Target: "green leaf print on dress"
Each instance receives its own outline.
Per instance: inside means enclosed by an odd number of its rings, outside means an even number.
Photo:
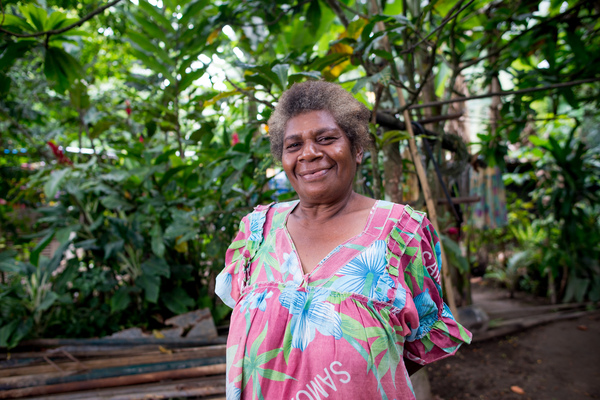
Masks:
[[[268,321],[262,332],[254,341],[250,349],[246,348],[244,357],[237,362],[234,366],[243,368],[242,379],[242,391],[244,391],[250,381],[252,381],[253,393],[252,399],[256,399],[265,400],[261,390],[259,374],[261,378],[277,381],[283,381],[287,379],[296,379],[282,372],[272,370],[262,367],[282,352],[282,348],[277,348],[258,354],[259,347],[264,343],[268,330]]]

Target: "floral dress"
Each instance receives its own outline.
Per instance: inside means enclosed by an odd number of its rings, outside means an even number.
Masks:
[[[288,217],[298,201],[258,207],[241,221],[239,232],[226,254],[226,268],[217,276],[216,292],[233,310],[227,346],[227,399],[365,399],[415,399],[403,357],[423,365],[454,354],[460,345],[471,341],[471,334],[456,322],[442,299],[440,281],[441,252],[439,239],[425,215],[406,206],[383,201],[375,202],[362,233],[337,246],[308,274],[304,274],[297,253],[286,226]]]

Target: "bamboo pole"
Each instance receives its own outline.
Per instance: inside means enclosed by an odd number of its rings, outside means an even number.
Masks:
[[[428,217],[436,231],[440,232],[437,218],[437,214],[434,201],[432,197],[426,174],[418,151],[412,127],[411,118],[409,110],[405,108],[406,102],[402,92],[400,88],[396,87],[396,90],[401,107],[404,108],[403,114],[407,130],[409,134],[409,147],[410,151],[424,195],[428,213]],[[458,320],[458,315],[455,301],[453,288],[444,247],[440,246],[441,252],[442,264],[441,268],[448,305],[454,317]]]
[[[92,360],[81,360],[78,362],[54,362],[61,372],[57,372],[56,366],[50,365],[39,365],[22,367],[0,370],[0,385],[8,383],[7,377],[19,377],[32,375],[51,374],[55,376],[65,375],[69,372],[123,366],[139,365],[196,359],[220,356],[224,356],[226,352],[226,345],[208,347],[194,350],[196,351],[187,352],[165,353],[147,354],[134,356],[118,357],[114,357]]]
[[[400,87],[396,86],[396,93],[403,113],[406,129],[409,135],[409,148],[424,195],[428,213],[428,217],[435,230],[439,233],[439,226],[437,220],[437,214],[434,201],[432,197],[431,190],[428,183],[426,174],[417,149],[410,113],[406,106],[406,101]],[[449,272],[447,260],[443,245],[440,246],[441,251],[443,284],[446,292],[447,303],[454,317],[458,320],[453,288]],[[386,33],[382,38],[382,42],[387,52],[391,53],[391,47]],[[370,0],[374,9],[379,10],[379,5],[376,0]],[[380,20],[377,24],[380,31],[385,32],[385,27]]]
[[[143,338],[127,339],[119,338],[115,339],[111,338],[93,339],[36,339],[23,341],[14,351],[18,351],[18,348],[27,347],[47,347],[70,346],[124,346],[128,347],[140,345],[157,345],[179,347],[193,347],[222,344],[226,343],[226,337],[218,337],[213,339],[167,338],[151,338]]]
[[[196,398],[200,397],[212,400],[226,400],[224,392],[223,384],[225,380],[223,375],[200,378],[185,379],[168,382],[152,383],[112,388],[97,389],[43,396],[29,397],[28,400],[96,400],[100,399],[121,400],[130,400],[184,398]],[[222,393],[213,393],[216,388],[221,388]]]
[[[212,376],[161,382],[110,388],[94,389],[90,390],[56,394],[43,396],[29,397],[28,400],[96,400],[100,399],[121,400],[162,399],[175,398],[184,398],[191,397],[196,398],[199,396],[212,400],[225,400],[224,394],[210,394],[205,392],[207,388],[220,386],[222,388],[225,380],[223,375]]]
[[[222,374],[226,373],[226,363],[213,365],[159,372],[153,372],[142,374],[123,376],[64,383],[27,388],[23,388],[4,391],[0,391],[0,399],[11,399],[32,396],[42,396],[51,394],[62,393],[101,388],[125,386],[159,381],[169,379],[181,379],[194,378],[202,376]],[[223,394],[225,390],[225,381],[224,376],[212,387],[208,387],[206,391],[203,395],[216,394]]]
[[[105,368],[78,373],[74,371],[68,372],[52,376],[57,374],[44,374],[40,376],[33,375],[29,376],[2,378],[7,383],[0,383],[0,390],[10,390],[14,389],[46,385],[64,384],[83,381],[151,373],[155,373],[172,370],[215,365],[225,363],[225,356],[196,359],[137,365]]]

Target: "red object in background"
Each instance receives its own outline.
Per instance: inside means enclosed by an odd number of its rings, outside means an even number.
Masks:
[[[458,228],[454,227],[450,227],[447,229],[447,233],[451,235],[458,235],[459,233],[459,232]]]
[[[70,165],[74,164],[72,162],[56,144],[52,141],[48,141],[47,143],[50,147],[53,153],[57,159],[60,164],[65,164]]]
[[[143,135],[139,135],[139,141],[140,143],[144,143],[144,140]]]
[[[235,131],[232,135],[231,146],[234,146],[240,142],[238,133],[236,132]]]
[[[132,110],[130,106],[131,104],[129,100],[126,100],[126,112],[128,116],[130,116],[132,112]]]

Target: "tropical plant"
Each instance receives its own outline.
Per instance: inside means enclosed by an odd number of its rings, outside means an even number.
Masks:
[[[208,304],[217,319],[225,315],[212,294],[214,272],[220,269],[225,250],[241,216],[257,204],[272,200],[269,178],[278,168],[269,157],[266,121],[280,94],[293,83],[310,78],[337,81],[373,110],[372,131],[375,138],[361,170],[360,190],[376,197],[405,202],[415,160],[401,160],[406,144],[406,122],[396,117],[406,109],[414,109],[417,119],[432,121],[425,133],[430,139],[438,137],[433,153],[438,164],[444,164],[448,153],[467,155],[464,144],[442,130],[450,104],[500,94],[499,119],[480,131],[481,152],[501,166],[510,148],[529,149],[530,125],[538,118],[572,118],[597,122],[599,37],[596,5],[590,0],[575,2],[469,0],[428,2],[341,0],[231,1],[113,0],[100,6],[95,2],[4,2],[0,25],[0,148],[12,154],[0,158],[0,200],[1,245],[0,345],[13,345],[28,335],[102,335],[127,326],[157,327],[166,316]],[[587,170],[597,168],[597,153],[583,149],[573,154],[589,160],[580,165],[562,152],[566,143],[577,143],[580,130],[558,150],[548,139],[559,134],[551,130],[530,153],[552,173],[555,164],[565,171],[575,168],[584,178],[552,201],[554,211],[540,210],[540,216],[552,215],[564,230],[563,237],[595,228],[589,217],[596,211],[593,199],[572,201],[576,210],[566,215],[557,205],[581,188],[592,194],[597,183]],[[592,294],[597,278],[597,255],[591,236],[569,244],[569,260],[552,267],[553,277],[585,283]],[[22,207],[36,211],[38,225],[20,223],[11,210]],[[464,266],[459,249],[447,241],[446,247],[458,267]],[[535,199],[543,199],[558,180],[547,179]],[[50,260],[41,254],[51,242],[60,245]],[[458,89],[457,82],[464,79],[471,95]],[[502,81],[497,93],[488,93],[491,83]],[[404,105],[396,89],[408,100]]]

